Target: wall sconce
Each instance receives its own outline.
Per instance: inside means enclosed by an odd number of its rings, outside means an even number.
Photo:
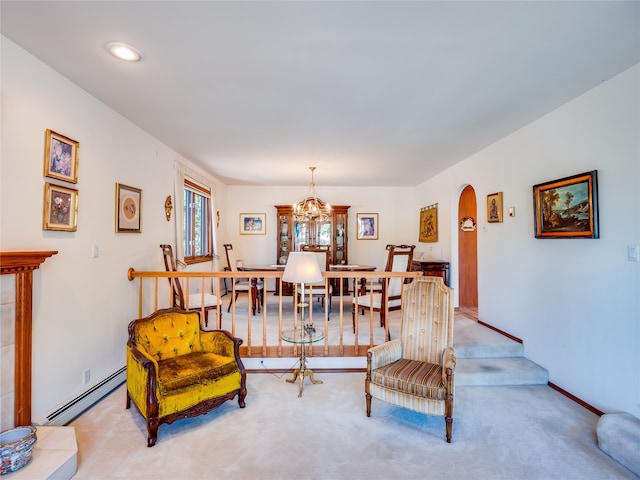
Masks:
[[[166,218],[168,222],[171,218],[171,213],[173,208],[171,195],[170,197],[170,194],[166,199],[164,205]]]

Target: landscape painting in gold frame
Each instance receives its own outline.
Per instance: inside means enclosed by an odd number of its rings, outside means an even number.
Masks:
[[[44,195],[43,226],[43,230],[64,231],[69,231],[73,232],[77,230],[77,208],[78,190],[45,182]]]
[[[597,170],[592,171],[539,184],[533,187],[535,238],[599,238],[598,203]]]
[[[79,142],[57,133],[47,128],[45,136],[44,176],[76,184],[77,182],[78,156]]]
[[[498,223],[503,221],[503,207],[502,192],[498,192],[487,195],[487,221],[490,223]]]

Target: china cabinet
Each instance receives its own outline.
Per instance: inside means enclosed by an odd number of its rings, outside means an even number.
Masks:
[[[301,251],[302,245],[328,245],[330,253],[330,264],[348,264],[348,210],[351,206],[332,206],[330,218],[326,220],[313,219],[300,221],[294,218],[292,205],[276,205],[277,213],[277,254],[276,259],[278,264],[282,265],[286,264],[289,253],[295,251]],[[290,286],[284,285],[283,295],[289,292]]]

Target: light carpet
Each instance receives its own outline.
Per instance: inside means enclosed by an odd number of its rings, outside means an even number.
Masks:
[[[635,475],[598,448],[595,430],[598,417],[547,386],[489,387],[456,387],[452,444],[446,444],[443,418],[425,416],[373,400],[372,418],[365,417],[364,373],[320,373],[315,375],[325,383],[315,386],[306,381],[302,398],[298,398],[298,385],[284,382],[290,374],[248,373],[246,408],[240,409],[235,399],[206,415],[160,426],[158,442],[153,448],[146,447],[146,426],[135,408],[125,410],[125,386],[120,387],[70,424],[76,429],[79,448],[78,470],[75,479],[285,479],[353,480],[366,479],[450,479],[543,480],[638,479]]]

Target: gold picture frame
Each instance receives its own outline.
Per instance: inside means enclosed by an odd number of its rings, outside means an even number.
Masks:
[[[357,213],[357,240],[378,240],[379,234],[379,228],[378,213]]]
[[[421,208],[420,212],[419,241],[425,243],[434,243],[438,241],[438,206],[436,204]]]
[[[115,233],[141,233],[142,196],[142,190],[138,188],[126,185],[116,182],[115,222]]]
[[[582,238],[599,239],[599,231],[597,170],[595,170],[539,184],[533,186],[535,238]]]
[[[43,230],[64,231],[76,232],[77,228],[77,216],[78,190],[71,188],[45,182],[44,189],[43,229]]]
[[[490,223],[499,223],[503,221],[503,205],[502,192],[498,192],[487,195],[487,221]]]
[[[45,135],[44,176],[60,180],[71,183],[77,183],[78,158],[79,154],[79,142],[57,133],[47,128]]]
[[[239,226],[241,235],[266,235],[266,213],[241,213]]]

